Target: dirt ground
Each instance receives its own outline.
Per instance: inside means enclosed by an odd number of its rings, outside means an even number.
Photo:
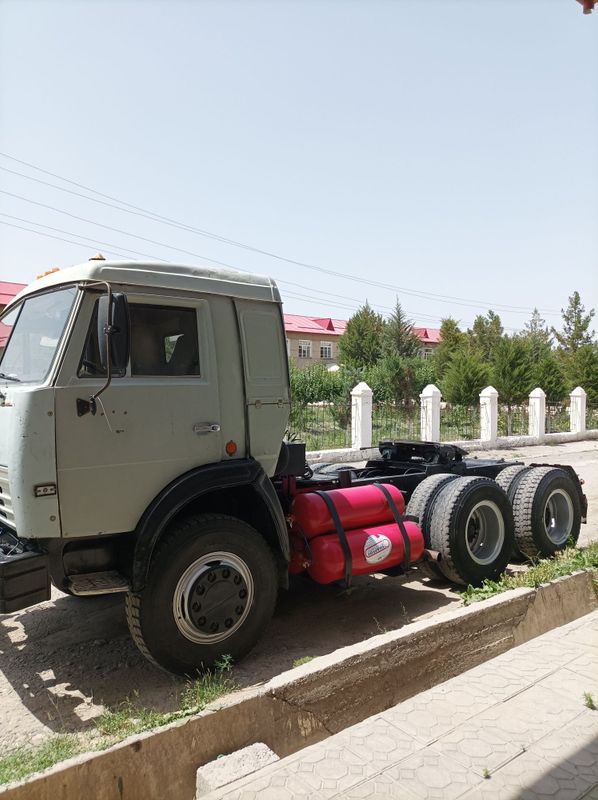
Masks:
[[[126,699],[162,711],[174,709],[184,682],[164,673],[149,664],[137,650],[128,635],[122,595],[87,598],[70,597],[54,590],[51,601],[1,619],[0,624],[0,753],[23,743],[37,743],[53,732],[81,731],[93,725],[93,718],[102,712],[103,703],[114,707]],[[293,581],[290,592],[282,592],[274,620],[253,652],[235,668],[235,681],[244,686],[257,684],[292,667],[294,660],[306,656],[318,656],[371,636],[435,614],[461,601],[454,590],[420,581],[416,572],[407,577],[364,576],[355,580],[355,588],[348,596],[332,586],[324,587],[298,577]],[[584,488],[589,500],[589,523],[582,528],[581,543],[598,539],[598,441],[497,451],[489,456],[532,463],[571,463],[585,482]]]

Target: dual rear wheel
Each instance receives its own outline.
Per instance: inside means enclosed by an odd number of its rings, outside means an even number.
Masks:
[[[581,520],[581,504],[578,489],[566,470],[556,467],[529,467],[514,465],[503,470],[495,481],[485,478],[465,478],[452,475],[436,475],[425,480],[415,490],[407,507],[407,513],[418,519],[427,547],[440,553],[440,562],[424,562],[423,571],[430,578],[450,581],[464,585],[479,585],[486,579],[496,579],[504,570],[513,555],[530,559],[549,557],[578,539]]]

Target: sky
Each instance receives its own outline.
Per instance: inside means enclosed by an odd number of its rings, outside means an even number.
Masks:
[[[0,0],[0,279],[26,283],[45,270],[80,263],[100,249],[107,257],[212,265],[214,261],[276,278],[287,312],[347,319],[365,300],[388,316],[397,297],[415,325],[435,327],[448,315],[469,327],[477,314],[497,310],[508,332],[522,328],[536,306],[550,325],[558,325],[569,295],[576,289],[587,308],[598,307],[598,11],[586,17],[575,0],[304,0],[300,1],[158,0]]]

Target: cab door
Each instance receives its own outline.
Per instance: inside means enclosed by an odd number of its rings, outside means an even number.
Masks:
[[[241,335],[245,390],[247,424],[251,455],[260,462],[266,474],[273,475],[290,412],[290,399],[287,354],[280,307],[276,303],[245,300],[236,300],[236,305]]]
[[[153,498],[176,478],[195,467],[220,461],[223,455],[220,430],[218,381],[209,297],[165,296],[152,293],[130,292],[128,296],[131,321],[131,357],[126,373],[113,377],[111,384],[98,399],[96,415],[78,416],[77,398],[87,398],[106,382],[99,365],[96,328],[97,300],[89,293],[85,300],[83,319],[72,337],[63,372],[70,371],[70,375],[56,393],[56,414],[58,489],[63,536],[78,536],[131,531]]]

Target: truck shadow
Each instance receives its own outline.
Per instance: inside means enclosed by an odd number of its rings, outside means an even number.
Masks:
[[[69,732],[93,728],[103,705],[115,708],[128,699],[137,706],[160,711],[177,709],[186,681],[160,671],[143,657],[131,640],[127,628],[122,595],[82,598],[65,596],[56,592],[53,600],[6,618],[0,622],[0,692],[3,714],[0,729],[0,743],[13,746],[43,732],[42,725],[56,732]],[[233,669],[235,682],[242,687],[261,683],[292,667],[295,660],[327,654],[336,649],[397,628],[459,602],[458,594],[446,586],[431,585],[416,579],[364,576],[356,579],[351,594],[341,593],[337,585],[323,586],[302,578],[293,579],[290,592],[282,592],[273,621],[252,653]]]

